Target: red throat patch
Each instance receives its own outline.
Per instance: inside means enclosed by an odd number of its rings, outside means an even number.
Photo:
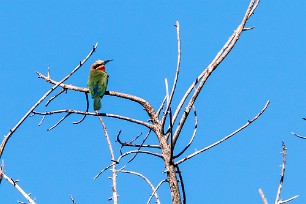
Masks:
[[[103,64],[102,66],[100,66],[96,69],[98,70],[106,72],[105,71],[105,66]]]

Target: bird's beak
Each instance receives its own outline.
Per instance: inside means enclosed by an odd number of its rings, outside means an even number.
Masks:
[[[111,61],[113,61],[113,59],[109,59],[111,60],[106,60],[104,61],[104,65]]]

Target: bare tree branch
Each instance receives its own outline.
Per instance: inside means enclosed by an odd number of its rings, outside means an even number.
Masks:
[[[178,21],[176,21],[175,28],[176,26],[177,34],[177,42],[178,52],[177,63],[176,72],[174,80],[172,89],[170,94],[171,95],[167,94],[168,98],[167,106],[165,112],[161,121],[162,121],[162,125],[164,128],[164,124],[165,122],[167,117],[167,113],[171,105],[172,101],[175,91],[178,79],[180,69],[181,59],[181,48],[180,31],[180,26]],[[171,120],[170,123],[172,122]]]
[[[45,105],[46,106],[48,106],[50,102],[60,95],[66,91],[66,89],[62,88],[62,90],[60,91],[55,95],[49,99]]]
[[[114,162],[112,163],[99,172],[94,178],[94,180],[98,178],[103,172],[107,170],[114,165],[119,164],[115,162],[114,164]]]
[[[111,142],[110,138],[108,134],[107,129],[103,121],[101,116],[98,116],[99,119],[104,131],[107,142],[110,152],[111,160],[113,165],[112,166],[112,181],[113,185],[112,188],[113,194],[112,198],[114,202],[114,204],[118,204],[118,200],[117,185],[117,175],[116,164],[115,157]],[[98,111],[95,112],[98,113]]]
[[[121,130],[120,130],[116,138],[117,138],[116,140],[121,146],[120,151],[122,155],[122,150],[121,152],[122,147],[126,147],[124,146],[131,147],[140,147],[151,148],[155,148],[160,149],[160,146],[158,145],[148,144],[144,144],[143,143],[145,140],[141,143],[143,144],[136,144],[133,143],[142,133],[132,140],[133,141],[127,142],[122,142],[120,138],[120,136]],[[148,133],[152,130],[150,129]]]
[[[281,167],[282,168],[281,171],[281,177],[279,185],[276,196],[275,203],[276,204],[281,204],[289,202],[298,197],[298,195],[292,197],[286,200],[284,200],[280,199],[281,192],[284,180],[286,164],[287,149],[284,142],[282,140],[282,151],[281,153],[283,157],[283,159]]]
[[[70,193],[70,198],[73,204],[77,204],[74,199],[72,195]]]
[[[174,141],[173,139],[174,144],[176,143],[177,139],[178,138],[191,109],[195,102],[204,85],[207,80],[211,75],[213,72],[229,53],[235,45],[239,38],[243,30],[246,23],[256,8],[258,4],[256,0],[252,0],[249,5],[244,17],[241,23],[237,28],[232,35],[219,52],[215,58],[211,63],[199,76],[192,84],[186,92],[184,96],[178,106],[174,114],[172,122],[174,124],[179,113],[184,103],[191,92],[191,90],[195,88],[195,91],[187,105],[185,109],[178,125],[174,134]],[[200,82],[198,86],[199,87],[194,88],[198,82]]]
[[[67,118],[71,113],[68,113],[60,119],[56,124],[51,127],[46,130],[49,131],[53,129],[58,126],[61,122]]]
[[[293,132],[290,133],[293,134],[293,135],[302,139],[306,139],[306,136],[302,136]]]
[[[39,99],[29,110],[20,120],[13,128],[9,130],[8,134],[4,136],[3,140],[0,146],[0,158],[1,158],[5,147],[12,134],[14,133],[23,122],[34,110],[43,100],[47,97],[58,87],[70,77],[84,64],[97,48],[98,44],[96,43],[93,47],[92,49],[86,57],[76,67],[66,76],[60,81],[56,84]]]
[[[120,155],[118,159],[116,160],[115,161],[116,164],[119,164],[122,158],[123,158],[131,154],[141,153],[150,155],[155,156],[160,158],[164,157],[162,155],[157,153],[148,151],[140,150],[133,150],[131,151],[123,153],[125,154]],[[106,167],[97,174],[94,178],[95,179],[96,179],[105,171],[114,165],[113,163],[111,164],[110,165]]]
[[[167,179],[165,179],[161,181],[160,182],[156,187],[150,196],[147,202],[147,204],[149,204],[153,197],[155,193],[156,191],[157,193],[158,188],[165,182],[167,182]]]
[[[297,196],[294,196],[288,199],[284,200],[280,200],[278,204],[281,204],[289,202],[293,200],[299,196],[300,195],[295,195]]]
[[[142,125],[150,129],[154,128],[153,127],[151,124],[135,119],[119,115],[113,114],[103,113],[87,112],[75,110],[67,109],[66,110],[62,110],[48,111],[43,112],[33,111],[33,114],[42,115],[49,115],[63,113],[70,113],[84,115],[101,116],[103,116],[115,118],[128,121],[131,122]]]
[[[289,202],[293,200],[299,196],[297,195],[285,200],[280,199],[281,192],[284,180],[286,164],[286,158],[287,152],[286,154],[287,149],[284,142],[282,140],[282,152],[281,152],[283,161],[282,159],[281,171],[281,175],[280,181],[277,192],[275,202],[275,204],[281,204]],[[259,192],[261,196],[264,203],[265,204],[267,204],[268,203],[266,198],[264,194],[263,193],[262,189],[259,189]]]
[[[152,122],[157,121],[158,121],[158,118],[156,113],[154,109],[148,102],[143,99],[139,97],[123,93],[111,91],[107,91],[106,90],[105,95],[115,96],[117,97],[127,99],[136,102],[142,106],[148,114],[149,115]],[[89,92],[88,88],[79,87],[71,85],[63,84],[61,82],[60,86],[65,89],[70,90],[78,91],[83,92]],[[44,79],[45,81],[50,83],[53,84],[58,84],[58,82],[49,78],[38,72],[36,72],[40,78]]]
[[[201,153],[202,152],[206,151],[211,148],[218,145],[223,142],[230,138],[247,127],[261,116],[267,108],[270,102],[271,101],[267,101],[265,105],[261,111],[252,119],[247,121],[247,123],[246,124],[242,126],[238,129],[220,140],[204,148],[193,153],[182,159],[177,162],[176,161],[176,166],[177,165]]]
[[[159,116],[160,114],[163,109],[165,103],[167,99],[167,96],[165,96],[159,108],[156,113],[159,118]]]
[[[122,170],[118,170],[118,172],[120,172],[130,174],[135,175],[141,178],[147,182],[152,190],[152,192],[153,192],[156,199],[156,202],[159,204],[160,204],[160,203],[157,192],[156,191],[154,187],[148,178],[147,178],[143,175],[137,172],[131,171],[129,171],[121,169]]]
[[[139,151],[142,147],[143,147],[144,143],[150,134],[151,133],[151,129],[150,129],[145,137],[142,142],[139,146],[137,150]],[[134,159],[135,159],[138,154],[138,153],[134,154],[133,157],[127,162],[129,163]]]
[[[281,167],[282,168],[281,173],[281,177],[279,185],[276,196],[275,203],[276,204],[278,204],[280,199],[280,196],[281,192],[284,179],[285,172],[286,162],[286,152],[287,148],[286,148],[284,143],[282,140],[282,151],[281,153],[283,157],[283,159]]]
[[[182,151],[173,157],[173,159],[178,158],[180,156],[189,148],[193,141],[195,137],[197,129],[198,121],[198,119],[195,107],[193,107],[194,112],[195,124],[193,134],[189,142]]]
[[[181,187],[183,196],[183,204],[186,204],[186,194],[184,184],[182,175],[180,170],[179,165],[176,165],[177,170],[177,174],[179,175]]]
[[[89,93],[85,92],[86,104],[86,112],[88,112],[89,107],[88,94]],[[86,117],[88,115],[85,114],[79,121],[75,122],[72,123],[74,124],[78,124],[82,122]]]
[[[263,189],[259,189],[259,193],[262,199],[264,204],[268,204],[267,200],[262,190]]]
[[[35,204],[35,202],[30,196],[30,194],[25,193],[25,191],[17,184],[18,180],[13,180],[13,179],[9,177],[4,173],[2,168],[0,168],[0,175],[12,185],[18,190],[27,201],[31,204]]]

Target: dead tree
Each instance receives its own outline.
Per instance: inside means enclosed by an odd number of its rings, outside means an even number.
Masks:
[[[109,113],[89,112],[88,104],[88,90],[87,88],[70,85],[63,83],[71,76],[84,64],[97,48],[97,43],[87,56],[65,77],[61,81],[56,81],[51,78],[49,70],[47,76],[37,72],[38,76],[54,86],[44,94],[37,102],[11,130],[5,136],[0,147],[0,157],[1,157],[7,143],[18,127],[31,115],[42,115],[42,123],[46,116],[57,114],[64,114],[64,116],[53,126],[48,129],[50,130],[56,127],[69,116],[74,115],[83,115],[82,119],[74,123],[77,124],[81,122],[88,116],[98,117],[103,128],[111,154],[111,163],[98,174],[96,178],[103,172],[108,169],[112,168],[113,194],[109,199],[118,204],[118,196],[116,188],[116,181],[117,173],[125,173],[135,175],[145,180],[152,189],[152,194],[148,200],[148,204],[154,196],[157,203],[160,203],[157,193],[158,187],[164,183],[168,183],[171,194],[172,202],[175,204],[186,203],[186,196],[183,179],[179,168],[181,164],[194,157],[222,143],[247,127],[262,115],[269,105],[269,101],[267,101],[261,110],[253,117],[235,131],[229,134],[218,141],[186,156],[182,156],[190,146],[194,140],[197,130],[197,117],[195,103],[204,86],[208,79],[230,52],[238,41],[241,34],[246,31],[252,30],[255,27],[246,27],[246,24],[258,6],[260,0],[251,0],[241,22],[233,33],[212,61],[198,76],[188,88],[178,104],[173,104],[173,98],[176,92],[176,88],[179,78],[181,59],[181,51],[180,26],[178,20],[175,25],[176,27],[178,50],[177,63],[174,79],[170,90],[167,79],[165,80],[166,94],[158,109],[156,109],[146,100],[134,95],[112,91],[107,91],[106,95],[132,101],[139,104],[147,114],[146,120],[141,120],[116,114]],[[102,119],[104,117],[108,117],[131,122],[143,126],[148,129],[148,133],[138,145],[136,141],[139,137],[132,141],[128,142],[121,140],[119,132],[117,136],[117,140],[123,147],[128,146],[135,149],[123,153],[116,159],[107,129]],[[135,158],[137,154],[145,154],[159,158],[164,162],[166,176],[155,188],[150,181],[143,175],[137,172],[126,170],[124,166],[118,169],[116,165],[120,164],[122,158],[130,156],[130,162]],[[49,99],[46,105],[66,91],[75,91],[85,93],[87,106],[85,111],[68,109],[41,112],[36,110],[39,105],[51,95],[54,91],[60,89],[59,92]],[[187,136],[181,134],[187,119],[191,112],[193,112],[195,124],[190,140],[185,146],[181,147],[177,145],[178,138]],[[154,133],[158,141],[158,144],[147,144],[146,140],[150,133]],[[72,196],[70,196],[73,203],[75,202]],[[3,172],[1,175],[6,176]],[[180,152],[176,154],[173,152]]]

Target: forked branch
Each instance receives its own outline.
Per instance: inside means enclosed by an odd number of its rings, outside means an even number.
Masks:
[[[282,157],[281,174],[280,182],[278,188],[275,201],[275,204],[281,204],[289,202],[293,200],[299,196],[297,195],[285,200],[280,199],[281,192],[282,190],[284,179],[285,174],[286,164],[287,149],[284,142],[282,142],[282,153],[281,151]],[[266,197],[263,192],[262,189],[259,189],[259,193],[262,199],[264,204],[268,204]]]
[[[204,148],[193,153],[182,159],[177,162],[176,161],[176,166],[177,165],[184,162],[193,157],[205,151],[209,150],[209,149],[218,145],[235,135],[239,132],[246,128],[247,127],[261,116],[268,107],[268,106],[270,102],[271,101],[267,101],[265,105],[261,111],[253,118],[252,119],[247,121],[248,122],[230,134],[226,136],[220,140]]]
[[[154,187],[148,178],[147,178],[143,175],[137,172],[122,170],[124,169],[120,169],[119,171],[118,169],[118,172],[122,172],[123,173],[135,175],[141,178],[146,181],[146,182],[150,187],[152,189],[152,193],[154,196],[156,200],[156,203],[160,204],[159,198],[157,193]]]
[[[6,175],[3,171],[3,168],[0,168],[0,174],[2,178],[3,178],[16,188],[22,195],[30,204],[35,204],[36,202],[29,196],[32,194],[28,194],[16,183],[20,181],[16,180],[14,180]]]
[[[183,105],[193,89],[195,90],[185,109],[178,125],[173,136],[174,146],[178,138],[186,120],[196,100],[204,85],[207,80],[229,53],[235,45],[244,29],[246,23],[249,19],[256,8],[260,0],[252,0],[249,5],[247,10],[241,23],[237,28],[229,39],[210,64],[198,77],[191,85],[184,95],[177,108],[173,116],[172,124],[174,124]],[[196,86],[199,82],[199,84],[196,88]]]
[[[150,118],[151,121],[157,123],[158,119],[158,117],[153,107],[145,100],[139,97],[124,93],[117,92],[113,91],[107,91],[106,90],[105,95],[108,95],[126,99],[136,102],[141,105],[148,114]],[[89,93],[89,92],[88,88],[74,86],[61,83],[62,84],[58,85],[67,90],[70,90],[82,92]],[[40,78],[44,79],[47,82],[53,84],[58,84],[58,82],[38,72],[36,72]]]
[[[97,42],[93,47],[92,49],[86,57],[66,76],[61,80],[58,82],[48,91],[32,106],[29,110],[20,120],[13,128],[9,130],[8,134],[4,136],[4,138],[0,146],[0,158],[1,158],[5,147],[7,143],[11,136],[25,120],[35,109],[43,100],[47,97],[58,87],[75,73],[88,59],[94,52],[96,49],[98,45]]]

